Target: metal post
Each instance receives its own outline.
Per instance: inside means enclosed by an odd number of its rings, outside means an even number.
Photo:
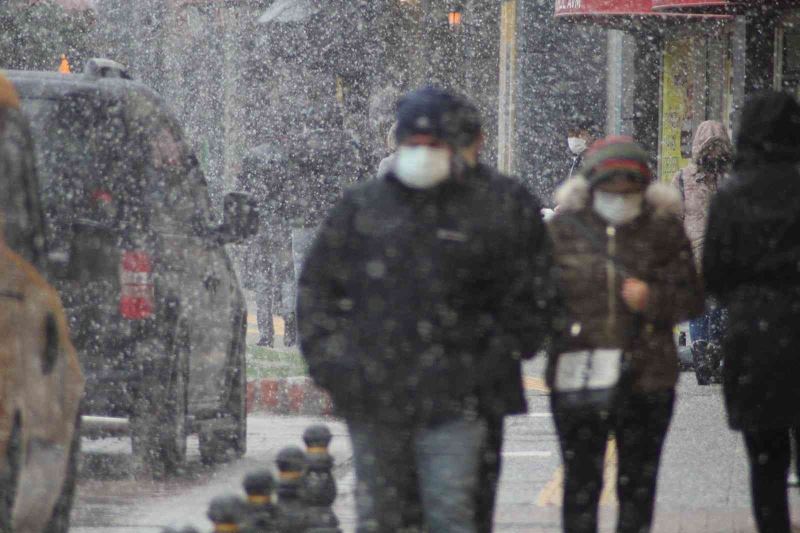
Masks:
[[[302,489],[307,466],[307,459],[305,454],[300,448],[294,447],[283,448],[276,460],[279,472],[278,495],[278,530],[284,533],[305,533],[307,524],[305,504],[302,499]]]
[[[335,479],[331,471],[333,466],[333,459],[329,453],[329,447],[332,436],[330,430],[325,425],[316,425],[308,428],[303,435],[303,439],[307,447],[308,471],[305,477],[304,494],[305,501],[308,505],[308,526],[307,533],[340,533],[339,522],[333,511],[332,507],[337,495],[337,489]]]

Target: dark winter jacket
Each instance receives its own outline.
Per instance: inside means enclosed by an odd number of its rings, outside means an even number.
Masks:
[[[384,179],[372,180],[348,191],[332,212],[315,240],[301,275],[298,307],[301,347],[313,379],[330,392],[339,411],[346,416],[410,424],[431,424],[460,416],[467,412],[491,408],[498,414],[525,412],[525,402],[521,386],[520,357],[535,354],[549,321],[552,296],[550,244],[535,199],[513,180],[495,174],[491,179],[455,178],[433,189],[421,191],[404,187],[391,173]]]
[[[569,164],[569,172],[567,178],[567,180],[571,179],[577,175],[582,166],[583,162],[583,155],[575,155],[573,154],[570,159]]]
[[[548,223],[554,246],[559,283],[564,294],[566,313],[564,327],[554,344],[555,351],[548,364],[548,381],[552,384],[559,353],[590,348],[624,348],[631,357],[632,385],[635,392],[652,392],[673,389],[679,374],[677,354],[672,328],[676,324],[703,312],[703,295],[692,257],[690,245],[679,219],[680,199],[676,189],[664,184],[651,184],[645,195],[645,211],[629,224],[611,228],[591,209],[591,191],[585,179],[576,178],[562,186],[557,195],[561,211]],[[630,276],[649,283],[650,296],[646,310],[639,317],[628,309],[621,296],[622,284]]]
[[[270,293],[276,302],[280,300],[282,284],[291,282],[294,278],[291,251],[291,228],[278,211],[278,206],[281,201],[283,183],[289,168],[287,156],[280,147],[268,144],[264,144],[249,150],[244,159],[241,172],[237,178],[237,189],[251,194],[258,204],[260,212],[260,225],[258,234],[249,241],[244,255],[243,284],[248,289],[257,291],[259,294]]]
[[[737,164],[728,183],[719,191],[712,202],[704,252],[705,283],[709,293],[719,298],[729,311],[729,321],[723,345],[724,363],[724,391],[730,425],[735,429],[759,429],[782,428],[800,425],[800,327],[800,180],[797,164],[800,153],[800,109],[785,97],[774,95],[757,99],[746,106],[742,116],[740,137],[737,141]]]

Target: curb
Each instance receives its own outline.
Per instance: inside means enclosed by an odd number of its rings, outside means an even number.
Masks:
[[[332,402],[327,393],[315,385],[309,377],[291,377],[289,378],[270,378],[248,381],[247,386],[247,412],[264,412],[273,414],[322,416],[331,415],[333,410]]]

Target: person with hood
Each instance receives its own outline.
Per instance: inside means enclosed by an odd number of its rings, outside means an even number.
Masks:
[[[672,326],[702,312],[703,297],[689,243],[679,219],[680,199],[676,189],[653,181],[647,153],[629,137],[610,137],[596,143],[588,152],[580,175],[564,184],[556,193],[562,209],[548,224],[553,241],[558,282],[565,298],[563,317],[558,321],[547,371],[553,412],[564,463],[563,528],[566,533],[596,532],[598,507],[603,481],[603,465],[609,435],[615,435],[618,454],[619,533],[641,533],[650,531],[662,445],[672,416],[679,367]],[[621,378],[604,388],[588,389],[585,398],[598,398],[606,391],[612,391],[614,401],[607,404],[575,401],[569,377],[572,368],[581,377],[593,367],[600,369],[603,364]]]
[[[749,457],[753,511],[760,533],[789,533],[791,528],[787,492],[787,475],[790,463],[790,432],[800,429],[800,389],[797,382],[800,373],[800,226],[800,104],[787,93],[768,91],[753,96],[743,107],[732,175],[712,200],[703,252],[703,270],[706,289],[728,309],[728,323],[723,341],[725,360],[723,371],[723,388],[729,423],[732,428],[742,432]]]
[[[301,350],[316,383],[330,392],[337,410],[346,419],[353,446],[357,481],[367,489],[357,501],[358,531],[397,531],[405,528],[411,494],[418,493],[427,530],[441,532],[475,532],[481,462],[488,431],[483,409],[506,402],[495,396],[505,383],[515,395],[507,410],[525,411],[519,360],[536,350],[549,327],[552,288],[550,246],[536,200],[519,184],[507,179],[471,179],[458,152],[475,138],[463,132],[460,118],[465,111],[461,98],[436,88],[424,88],[409,94],[398,104],[396,136],[399,146],[395,163],[384,179],[368,181],[347,191],[318,233],[302,269],[298,306]]]
[[[692,248],[697,265],[701,264],[709,206],[714,195],[723,181],[728,171],[732,157],[732,146],[725,128],[721,122],[711,120],[700,123],[695,133],[692,145],[692,162],[673,176],[673,184],[681,193],[684,205],[682,216],[686,232],[692,244]],[[691,347],[695,371],[699,385],[705,385],[718,375],[721,357],[721,342],[723,326],[723,310],[713,302],[706,314],[691,321],[690,326]]]

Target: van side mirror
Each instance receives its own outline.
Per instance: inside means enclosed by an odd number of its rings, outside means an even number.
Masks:
[[[234,192],[226,195],[224,199],[223,214],[223,223],[218,232],[218,241],[222,244],[240,243],[258,233],[260,216],[256,202],[249,194]]]

